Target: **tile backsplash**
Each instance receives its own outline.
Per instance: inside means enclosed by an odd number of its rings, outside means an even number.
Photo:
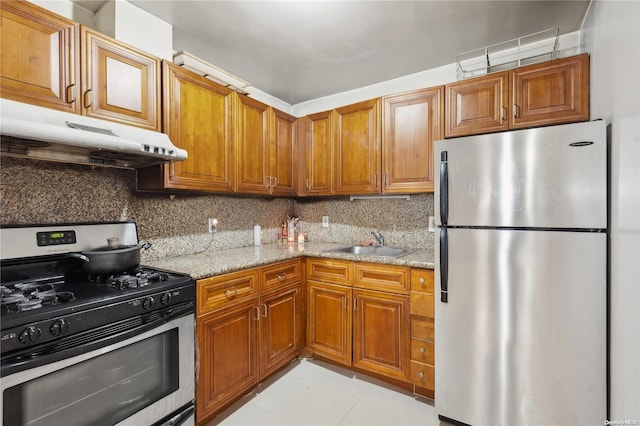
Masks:
[[[349,201],[345,199],[280,199],[175,193],[144,193],[135,191],[136,171],[86,166],[6,157],[2,157],[0,165],[0,225],[82,222],[98,222],[132,220],[137,223],[140,241],[152,241],[153,247],[143,254],[142,260],[197,252],[207,248],[220,249],[253,245],[253,225],[260,224],[263,230],[263,244],[275,241],[280,225],[288,213],[301,216],[300,229],[308,234],[311,241],[324,241],[348,244],[372,239],[369,231],[376,229],[382,231],[388,245],[401,245],[430,249],[433,245],[433,234],[427,231],[428,216],[433,214],[433,194],[412,195],[411,200],[385,199]],[[212,236],[208,234],[208,218],[218,218],[218,232]],[[321,228],[322,215],[330,216],[330,228]]]

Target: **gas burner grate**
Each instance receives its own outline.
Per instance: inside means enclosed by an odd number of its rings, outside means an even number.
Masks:
[[[136,270],[113,274],[92,275],[88,276],[90,281],[107,287],[111,287],[120,290],[124,290],[130,288],[134,288],[143,287],[153,283],[165,281],[169,280],[169,274],[164,272],[152,271],[146,270],[142,268],[137,268]]]
[[[29,282],[0,285],[0,310],[3,315],[9,313],[17,313],[37,309],[46,306],[51,306],[71,301],[75,299],[74,293],[67,291],[57,291],[54,284],[61,282],[58,280],[53,280],[55,282],[42,282],[51,280],[42,280]]]

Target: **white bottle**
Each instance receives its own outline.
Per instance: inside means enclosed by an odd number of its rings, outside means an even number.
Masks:
[[[254,244],[255,246],[259,246],[261,243],[261,229],[260,225],[255,225],[254,228]]]

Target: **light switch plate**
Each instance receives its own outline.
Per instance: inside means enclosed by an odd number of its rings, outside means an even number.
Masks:
[[[329,216],[322,216],[322,227],[324,228],[328,228],[329,226]]]

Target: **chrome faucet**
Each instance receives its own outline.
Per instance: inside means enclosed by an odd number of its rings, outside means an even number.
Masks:
[[[385,242],[384,241],[384,236],[379,232],[381,231],[371,231],[371,233],[373,236],[377,241],[380,246],[384,246]]]

